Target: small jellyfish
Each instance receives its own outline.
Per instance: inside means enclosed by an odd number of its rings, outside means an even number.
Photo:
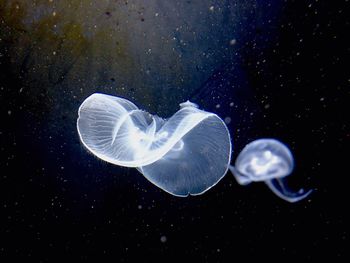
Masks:
[[[88,97],[79,108],[77,124],[78,133],[81,141],[87,149],[99,158],[116,165],[136,168],[151,182],[168,193],[177,196],[185,196],[202,194],[216,184],[228,171],[231,155],[231,144],[229,132],[223,120],[215,114],[198,109],[197,105],[188,101],[180,104],[180,109],[172,116],[166,120],[141,110],[131,102],[125,99],[108,95],[95,93]]]
[[[294,159],[289,149],[282,143],[274,139],[260,139],[252,142],[245,146],[238,156],[235,162],[235,166],[230,165],[229,169],[233,174],[239,184],[246,185],[252,182],[265,182],[268,187],[279,197],[289,202],[296,202],[301,200],[308,196],[313,190],[306,191],[302,188],[297,192],[293,192],[287,188],[283,179],[287,176],[290,175],[294,167]]]

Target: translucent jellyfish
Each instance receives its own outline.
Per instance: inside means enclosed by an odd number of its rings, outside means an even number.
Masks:
[[[180,104],[180,109],[168,119],[164,119],[141,110],[133,103],[123,98],[96,93],[87,98],[80,107],[77,128],[81,141],[88,150],[101,159],[116,165],[136,168],[151,182],[165,191],[176,196],[200,195],[215,185],[226,173],[229,168],[239,184],[244,185],[254,182],[263,181],[279,197],[290,202],[296,202],[308,196],[312,192],[301,189],[297,192],[293,192],[286,187],[284,178],[290,174],[294,167],[293,157],[289,149],[282,143],[274,139],[260,139],[246,145],[235,161],[235,166],[230,165],[231,151],[230,135],[224,121],[215,114],[198,109],[197,105],[189,101]]]
[[[274,139],[260,139],[252,142],[245,146],[245,147],[238,156],[235,163],[235,166],[230,165],[230,169],[239,184],[244,185],[254,182],[258,182],[262,181],[266,183],[269,188],[279,197],[290,202],[296,202],[301,200],[308,196],[311,192],[311,190],[307,191],[301,189],[297,192],[292,192],[287,188],[283,179],[291,173],[294,167],[294,159],[289,149],[282,143]]]
[[[136,168],[151,182],[165,191],[176,196],[198,195],[206,191],[216,184],[227,172],[231,156],[231,144],[229,132],[224,122],[215,114],[200,110],[196,104],[188,101],[180,104],[180,109],[167,120],[140,110],[134,103],[122,98],[96,93],[87,98],[79,108],[79,116],[77,122],[77,128],[81,141],[88,150],[100,159],[116,165]]]

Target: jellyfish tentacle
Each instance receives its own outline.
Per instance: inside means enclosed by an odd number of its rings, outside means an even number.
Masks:
[[[244,174],[240,173],[233,165],[229,165],[229,169],[234,176],[237,182],[241,185],[247,185],[251,183],[252,181],[249,177]]]
[[[265,183],[273,193],[279,197],[284,200],[292,203],[300,201],[304,199],[309,196],[312,192],[312,189],[306,191],[302,188],[298,191],[297,192],[293,192],[288,189],[285,184],[285,181],[282,179],[273,179],[265,181]]]

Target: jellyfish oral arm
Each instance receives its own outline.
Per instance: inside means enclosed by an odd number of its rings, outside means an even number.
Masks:
[[[229,169],[235,178],[237,182],[241,185],[247,185],[251,183],[252,181],[251,179],[243,174],[241,174],[237,169],[236,170],[234,166],[230,165],[229,164]]]
[[[275,195],[286,201],[293,203],[302,200],[308,196],[312,193],[312,190],[306,191],[303,189],[298,190],[300,191],[294,192],[293,192],[286,188],[283,179],[271,179],[273,180],[269,180],[265,181],[265,183]]]
[[[300,191],[294,192],[288,189],[283,178],[276,178],[278,179],[273,179],[264,181],[265,183],[274,194],[280,198],[288,202],[292,203],[300,201],[309,196],[312,192],[312,190],[306,191],[303,189],[298,190]],[[229,169],[234,176],[237,182],[241,185],[247,185],[251,183],[252,181],[249,177],[245,175],[240,173],[234,166],[230,165]]]

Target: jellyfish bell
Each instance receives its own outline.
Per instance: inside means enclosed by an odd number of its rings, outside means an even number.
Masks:
[[[294,167],[294,162],[292,154],[288,148],[285,145],[274,139],[260,139],[252,142],[246,145],[239,155],[236,160],[236,170],[243,176],[247,176],[250,180],[255,182],[260,181],[264,181],[269,179],[285,177],[291,173]]]
[[[237,158],[235,162],[235,166],[230,165],[230,169],[239,184],[244,185],[254,182],[264,181],[271,191],[284,200],[291,202],[297,202],[307,197],[312,192],[301,189],[296,192],[289,190],[286,186],[284,178],[292,173],[294,166],[294,160],[291,152],[286,145],[279,141],[274,139],[258,139],[246,145]]]
[[[196,195],[205,192],[217,183],[227,172],[231,156],[231,144],[229,132],[224,122],[215,114],[200,110],[196,104],[188,101],[180,104],[180,110],[167,120],[138,109],[136,105],[125,99],[97,93],[93,94],[84,101],[80,107],[77,125],[79,136],[85,147],[96,156],[103,160],[120,166],[135,167],[152,183],[169,193],[178,196]]]
[[[216,184],[227,172],[231,156],[231,145],[229,133],[225,124],[217,115],[199,110],[196,108],[187,109],[183,108],[172,117],[168,121],[164,126],[165,130],[176,127],[176,133],[182,134],[176,139],[177,143],[161,158],[154,163],[138,168],[146,178],[164,190],[174,195],[179,196],[195,195],[202,194]]]

